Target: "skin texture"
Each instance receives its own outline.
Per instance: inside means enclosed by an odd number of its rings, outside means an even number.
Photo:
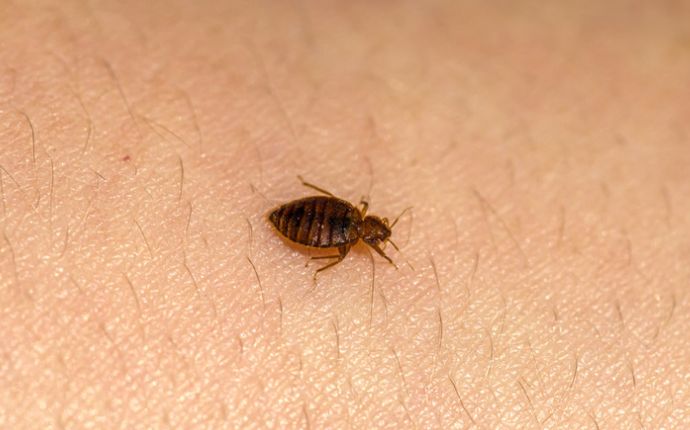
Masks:
[[[0,7],[0,428],[296,428],[652,429],[690,427],[690,21],[688,2],[427,2],[7,2]],[[407,206],[414,206],[392,232],[403,253],[386,248],[400,270],[375,257],[375,272],[365,246],[357,245],[343,262],[311,282],[316,265],[304,266],[310,252],[286,243],[270,227],[265,214],[280,203],[311,194],[296,178],[297,174],[351,202],[370,195],[370,213],[392,219]]]

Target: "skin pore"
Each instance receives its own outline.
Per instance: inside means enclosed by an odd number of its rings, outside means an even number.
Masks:
[[[255,2],[3,2],[0,12],[0,428],[358,428],[481,428],[690,428],[690,120],[690,9],[687,2],[468,2],[261,1]],[[312,253],[284,242],[270,227],[265,214],[281,203],[313,193],[296,180],[298,175],[354,203],[369,194],[369,214],[392,219],[407,206],[415,207],[394,226],[392,238],[402,251],[386,248],[399,271],[359,243],[340,264],[311,279],[318,264],[304,264]]]

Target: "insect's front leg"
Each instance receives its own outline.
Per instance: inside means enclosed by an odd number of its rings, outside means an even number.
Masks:
[[[398,267],[394,262],[393,262],[391,258],[387,256],[381,248],[376,244],[369,244],[369,246],[373,249],[381,256],[385,259],[396,268],[397,271]]]
[[[362,219],[363,218],[365,217],[368,209],[369,204],[368,201],[368,197],[364,196],[363,195],[360,201],[361,207],[360,211]]]

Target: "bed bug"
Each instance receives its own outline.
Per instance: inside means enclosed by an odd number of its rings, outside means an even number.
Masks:
[[[321,188],[305,181],[298,176],[303,185],[317,191],[323,195],[311,196],[288,202],[270,212],[268,219],[284,237],[293,242],[310,247],[321,248],[338,248],[338,255],[332,255],[312,257],[312,259],[332,259],[336,260],[316,270],[314,277],[320,272],[334,266],[343,260],[353,245],[357,243],[360,239],[390,263],[396,267],[391,258],[386,255],[381,246],[390,243],[395,249],[399,250],[390,238],[392,231],[400,216],[390,225],[387,219],[372,215],[367,215],[368,202],[362,198],[361,209]]]

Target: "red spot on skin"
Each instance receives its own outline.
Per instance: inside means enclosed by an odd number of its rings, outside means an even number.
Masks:
[[[122,159],[122,161],[126,162],[131,160],[131,159],[130,155],[125,155]]]

